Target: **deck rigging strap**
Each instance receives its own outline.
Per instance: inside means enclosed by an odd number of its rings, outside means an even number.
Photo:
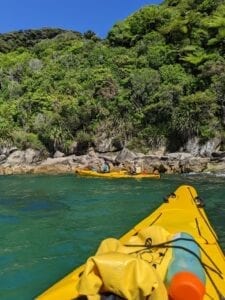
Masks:
[[[210,225],[203,214],[201,210],[202,207],[201,206],[199,207],[196,203],[195,199],[197,198],[195,197],[194,197],[192,193],[190,188],[188,186],[188,189],[195,204],[196,204],[196,208],[197,207],[199,212],[201,216],[205,222],[208,228],[214,237],[217,242],[218,240],[218,239],[215,233]]]
[[[208,240],[202,235],[199,224],[197,217],[195,219],[196,225],[198,232],[199,236],[205,240],[206,244],[209,244]]]
[[[222,273],[219,268],[211,258],[201,246],[198,242],[192,239],[184,238],[178,238],[165,242],[153,245],[152,244],[152,240],[151,238],[147,238],[145,242],[145,244],[140,245],[130,244],[126,244],[123,246],[130,247],[142,247],[149,250],[149,249],[156,248],[174,248],[181,249],[188,252],[197,258],[200,263],[205,271],[213,286],[219,298],[219,300],[225,300],[225,296],[220,292],[212,278],[209,273],[208,270],[209,269],[215,273],[222,279],[224,278]],[[190,241],[196,243],[198,246],[202,251],[213,265],[215,269],[210,266],[207,264],[203,263],[200,257],[195,253],[189,249],[185,247],[176,245],[170,245],[175,242],[177,241]],[[141,251],[143,251],[143,249],[135,251],[132,253],[137,253]]]

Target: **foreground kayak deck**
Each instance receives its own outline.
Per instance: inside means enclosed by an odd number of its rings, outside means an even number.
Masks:
[[[94,177],[113,178],[127,178],[142,179],[146,178],[153,179],[159,179],[160,177],[160,175],[158,174],[146,173],[134,174],[130,174],[126,172],[128,171],[114,171],[107,173],[101,173],[96,171],[80,169],[76,169],[75,173],[79,175],[86,176]]]
[[[218,238],[215,232],[211,226],[199,199],[196,190],[190,186],[183,185],[165,199],[165,202],[149,216],[139,223],[127,233],[120,238],[120,242],[124,245],[129,244],[129,240],[137,236],[141,230],[154,226],[161,226],[172,234],[176,234],[179,232],[184,232],[193,236],[201,248],[201,260],[207,267],[204,300],[217,300],[224,299],[225,295],[225,257],[219,245]],[[77,286],[84,269],[85,265],[82,265],[68,275],[50,288],[36,299],[43,300],[59,299],[64,300],[75,299],[78,295]],[[168,261],[162,259],[162,265],[158,270],[166,264],[168,265]],[[161,298],[161,300],[168,299],[166,298]]]

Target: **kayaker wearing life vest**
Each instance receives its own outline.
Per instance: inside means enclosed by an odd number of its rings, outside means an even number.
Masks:
[[[101,172],[105,173],[109,173],[110,171],[110,167],[109,163],[105,160],[104,159],[103,165],[101,167]]]
[[[138,164],[136,160],[131,166],[130,169],[130,174],[134,175],[139,174],[143,171],[142,170],[140,166]]]

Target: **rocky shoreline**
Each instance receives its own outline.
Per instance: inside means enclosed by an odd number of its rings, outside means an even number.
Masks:
[[[125,148],[119,151],[103,153],[96,152],[93,148],[88,149],[87,153],[82,155],[77,155],[73,154],[68,156],[58,151],[54,155],[53,157],[43,157],[43,155],[40,151],[32,149],[20,150],[13,148],[1,150],[0,157],[0,175],[25,174],[71,174],[75,173],[76,168],[95,168],[101,164],[104,160],[108,161],[112,170],[117,170],[121,168],[121,165],[128,165],[135,161],[137,161],[141,168],[147,172],[152,173],[157,171],[162,174],[176,174],[193,172],[198,173],[206,172],[225,173],[225,152],[220,151],[211,153],[210,156],[203,157],[201,156],[194,156],[193,154],[185,152],[180,152],[164,154],[151,154],[145,155],[141,153],[135,153]]]

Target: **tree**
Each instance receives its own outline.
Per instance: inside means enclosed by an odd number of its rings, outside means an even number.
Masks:
[[[137,70],[131,75],[130,80],[130,87],[131,93],[130,98],[132,102],[137,108],[141,108],[151,102],[151,98],[152,96],[159,87],[160,85],[160,78],[159,74],[156,70],[150,69],[142,69],[141,71]]]
[[[203,92],[197,92],[194,94],[182,97],[179,106],[174,109],[172,117],[172,128],[173,132],[177,132],[181,136],[184,141],[194,136],[198,136],[204,139],[208,139],[212,137],[216,134],[216,128],[219,128],[219,123],[216,117],[216,113],[218,109],[215,96],[211,91],[207,90]]]

